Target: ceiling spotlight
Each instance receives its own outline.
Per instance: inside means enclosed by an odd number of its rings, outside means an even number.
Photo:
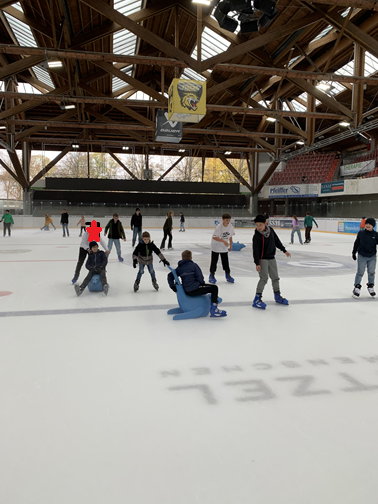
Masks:
[[[355,140],[358,142],[360,142],[366,145],[369,145],[370,141],[369,139],[360,133],[357,133],[355,136]]]
[[[6,129],[6,126],[4,125],[0,125],[0,130],[2,130]]]
[[[229,0],[227,3],[229,4],[230,8],[229,10],[234,11],[241,11],[247,9],[251,9],[251,0]]]
[[[276,3],[274,0],[254,0],[254,7],[255,9],[260,11],[268,16],[272,19],[277,14]]]
[[[299,140],[295,142],[297,143],[296,144],[300,145],[304,145],[304,141],[303,140]]]
[[[73,109],[74,109],[77,107],[73,104],[67,105],[63,104],[62,108],[66,110]]]
[[[267,117],[266,120],[270,122],[276,122],[277,120],[276,118],[272,117]]]
[[[61,67],[63,66],[61,61],[57,60],[53,60],[55,61],[48,61],[48,67],[51,68],[56,68]]]
[[[221,28],[227,31],[234,32],[238,26],[238,22],[232,18],[227,15],[231,9],[230,4],[222,0],[218,5],[214,12],[214,16],[217,20],[220,27]]]
[[[259,20],[257,19],[252,19],[252,20],[241,22],[240,29],[240,33],[242,34],[247,33],[258,32],[259,28]]]
[[[350,125],[351,124],[345,121],[343,121],[339,123],[339,125],[345,127],[349,127]]]
[[[80,147],[79,146],[78,144],[72,144],[72,148],[76,149]]]
[[[230,155],[232,152],[231,151],[227,151],[223,154],[228,155]]]
[[[209,0],[192,0],[192,3],[197,4],[209,6],[211,3],[211,1]]]
[[[128,146],[124,146],[123,145],[122,150],[129,150],[129,147]]]
[[[178,152],[185,152],[185,149],[179,149]]]

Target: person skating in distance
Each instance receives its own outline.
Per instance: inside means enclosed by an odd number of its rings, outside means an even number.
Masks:
[[[365,229],[359,232],[354,243],[352,254],[353,261],[358,259],[357,269],[352,296],[358,298],[361,292],[361,282],[366,269],[367,270],[368,276],[367,288],[369,293],[373,298],[376,295],[374,286],[375,282],[375,275],[377,256],[378,233],[374,229],[376,222],[374,218],[367,218],[365,224]]]

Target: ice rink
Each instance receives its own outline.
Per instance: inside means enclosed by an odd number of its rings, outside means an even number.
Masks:
[[[292,257],[277,252],[282,294],[291,303],[288,307],[275,304],[270,283],[262,296],[268,306],[265,312],[251,307],[258,278],[251,256],[252,229],[236,229],[234,240],[247,244],[245,249],[230,253],[231,272],[236,284],[227,284],[219,263],[216,277],[227,318],[173,321],[166,311],[177,305],[175,294],[169,289],[166,278],[168,272],[155,256],[154,263],[160,290],[155,292],[146,269],[138,293],[132,292],[137,270],[132,268],[130,230],[122,247],[124,263],[118,262],[114,248],[107,268],[109,294],[85,292],[78,298],[71,283],[80,246],[79,229],[70,228],[70,238],[63,238],[61,230],[13,229],[11,238],[0,236],[1,482],[0,501],[4,504],[374,504],[378,501],[378,374],[377,301],[369,297],[364,276],[361,299],[351,298],[356,266],[350,255],[355,236],[313,232],[311,245],[289,245],[290,230],[276,230]],[[211,229],[189,229],[183,234],[174,229],[173,250],[164,254],[175,267],[183,249],[190,249],[208,280]],[[149,229],[153,239],[159,247],[163,230]],[[80,280],[86,275],[83,267]]]

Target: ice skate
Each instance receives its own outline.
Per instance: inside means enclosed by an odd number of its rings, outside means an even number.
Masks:
[[[359,298],[361,291],[361,286],[362,285],[359,284],[355,285],[352,293],[352,297],[357,298],[355,299]]]
[[[106,297],[108,295],[109,287],[109,285],[108,284],[104,284],[103,289],[103,291]]]
[[[230,276],[230,275],[226,273],[225,277],[227,282],[232,283],[236,282],[235,281],[234,278]]]
[[[253,307],[265,310],[266,309],[266,305],[262,300],[262,295],[257,293],[253,301],[252,306]]]
[[[137,292],[139,289],[140,280],[136,280],[134,283],[134,292]]]
[[[159,289],[159,285],[157,283],[156,279],[152,279],[152,284],[156,291],[160,290]]]
[[[75,284],[74,287],[76,294],[78,297],[82,294],[84,289],[80,289],[82,288],[77,284]]]
[[[278,292],[274,292],[275,302],[279,304],[288,305],[289,305],[289,303],[287,299],[282,297],[280,293],[280,291],[276,291]]]
[[[367,289],[369,293],[372,297],[376,296],[375,290],[374,288],[374,284],[367,284]]]
[[[119,254],[118,256],[118,260],[121,262],[125,261],[124,260]]]
[[[211,284],[215,284],[217,281],[214,275],[210,273],[209,277],[209,281]]]
[[[223,317],[227,316],[227,312],[224,310],[220,310],[216,304],[212,303],[210,309],[210,316],[211,318],[216,317]]]

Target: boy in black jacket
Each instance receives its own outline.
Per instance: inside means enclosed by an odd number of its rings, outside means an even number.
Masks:
[[[134,285],[134,292],[137,292],[139,288],[140,280],[144,272],[145,265],[147,267],[149,272],[151,276],[153,287],[157,290],[159,289],[159,285],[157,283],[155,273],[153,266],[153,252],[158,255],[161,260],[165,266],[170,265],[161,252],[151,240],[150,242],[150,234],[145,231],[142,235],[142,242],[138,244],[133,253],[133,266],[135,269],[139,262],[139,270]]]
[[[270,276],[274,292],[275,301],[280,304],[287,305],[289,304],[288,300],[282,297],[280,293],[279,279],[277,265],[275,258],[276,248],[279,248],[288,257],[292,256],[285,248],[279,239],[273,228],[267,225],[265,215],[257,215],[254,221],[256,224],[256,229],[253,238],[253,253],[254,261],[256,265],[256,269],[259,274],[260,279],[257,286],[256,294],[252,306],[261,309],[265,309],[266,305],[262,300],[262,292]]]
[[[137,238],[138,236],[138,243],[142,242],[141,241],[142,235],[142,216],[139,208],[136,208],[136,210],[131,219],[131,229],[133,232],[132,242],[132,246],[134,246]]]
[[[358,253],[358,263],[357,272],[355,278],[354,287],[352,295],[357,299],[360,295],[362,278],[366,269],[368,273],[368,282],[367,286],[369,294],[373,297],[376,295],[374,288],[377,255],[378,233],[374,229],[376,222],[374,218],[367,218],[365,224],[365,229],[359,232],[354,243],[352,254],[352,259],[357,260],[356,254]]]
[[[105,252],[99,250],[98,244],[95,240],[89,243],[90,252],[86,264],[86,268],[90,271],[81,285],[75,284],[74,286],[77,296],[80,296],[89,283],[92,278],[94,274],[99,274],[103,289],[104,294],[107,295],[109,287],[107,283],[106,275],[105,270],[107,263],[107,257]]]

